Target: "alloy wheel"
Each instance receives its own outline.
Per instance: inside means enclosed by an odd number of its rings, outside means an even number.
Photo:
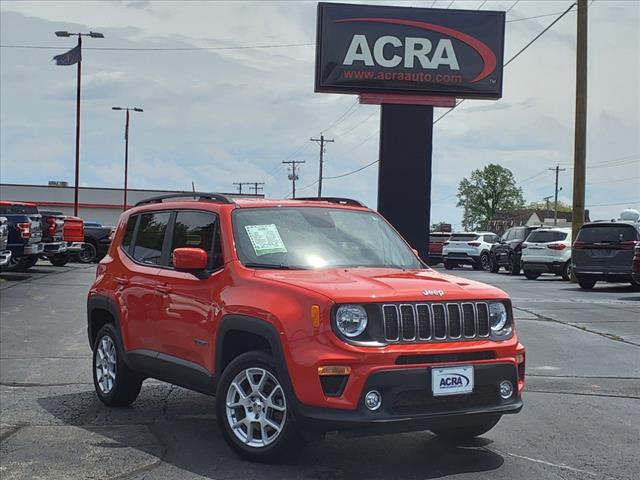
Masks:
[[[82,248],[78,254],[78,257],[81,263],[89,263],[93,262],[97,255],[96,247],[95,247],[90,243],[85,243]]]
[[[111,337],[106,335],[100,340],[95,357],[95,366],[97,382],[101,392],[106,395],[110,393],[114,387],[116,376],[116,347]]]
[[[488,255],[484,254],[480,257],[481,262],[481,266],[484,271],[488,271],[491,270],[491,265],[490,260]]]
[[[275,376],[267,370],[262,368],[253,367],[245,369],[238,373],[228,387],[226,398],[226,415],[228,424],[235,437],[247,446],[257,448],[265,447],[273,443],[283,432],[286,420],[287,409],[285,395],[281,385]]]

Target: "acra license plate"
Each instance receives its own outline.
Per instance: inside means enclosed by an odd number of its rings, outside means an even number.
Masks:
[[[439,396],[463,394],[472,393],[474,388],[474,371],[473,366],[457,366],[453,367],[432,368],[432,391],[434,396]]]

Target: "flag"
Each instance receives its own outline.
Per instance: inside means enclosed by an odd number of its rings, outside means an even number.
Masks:
[[[56,62],[56,65],[60,65],[64,66],[73,65],[81,61],[81,49],[79,45],[62,54],[54,56],[52,60]]]

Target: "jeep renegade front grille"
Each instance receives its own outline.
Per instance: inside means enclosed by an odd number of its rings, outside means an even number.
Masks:
[[[490,332],[489,323],[488,305],[484,302],[455,302],[449,303],[393,304],[386,304],[382,306],[384,334],[385,340],[392,343],[409,342],[430,342],[484,338],[488,337]]]

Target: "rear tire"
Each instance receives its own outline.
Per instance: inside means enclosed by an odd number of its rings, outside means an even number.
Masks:
[[[455,263],[447,260],[444,261],[444,266],[446,270],[451,270],[454,268],[458,267],[458,264]]]
[[[531,271],[529,270],[524,270],[524,274],[527,279],[530,280],[536,280],[540,275],[540,273]]]
[[[296,451],[303,443],[292,416],[291,407],[293,400],[288,395],[277,372],[272,356],[262,351],[250,351],[235,358],[224,370],[221,376],[217,391],[216,410],[218,425],[226,441],[233,450],[245,459],[256,462],[269,463],[276,461],[284,456],[293,457]]]
[[[562,275],[563,280],[568,281],[572,280],[571,279],[572,271],[571,261],[570,260],[565,263],[565,264],[562,270],[561,277]]]
[[[587,290],[592,290],[595,285],[597,281],[593,279],[589,278],[582,277],[578,277],[578,283],[581,288]]]
[[[124,352],[119,340],[119,336],[112,324],[106,324],[99,330],[93,349],[93,377],[95,390],[98,397],[104,404],[114,407],[121,407],[130,405],[137,397],[141,389],[143,379],[124,364]]]
[[[78,254],[78,259],[80,263],[88,264],[94,262],[97,257],[97,249],[95,245],[91,243],[86,242]]]
[[[10,259],[9,264],[6,268],[6,271],[13,272],[21,272],[25,271],[33,266],[37,262],[37,258],[35,255],[35,262],[30,256],[14,257],[12,256]]]
[[[466,426],[435,429],[432,432],[442,438],[452,443],[463,443],[488,432],[497,424],[501,417],[501,415],[497,415],[482,419],[472,423]]]
[[[61,253],[53,255],[54,256],[49,257],[49,260],[52,265],[57,267],[61,267],[65,265],[69,262],[70,258],[70,257],[69,253],[64,252],[66,253]]]
[[[514,256],[510,256],[508,262],[508,267],[507,267],[509,275],[517,276],[520,275],[521,269],[519,263],[518,265]]]

